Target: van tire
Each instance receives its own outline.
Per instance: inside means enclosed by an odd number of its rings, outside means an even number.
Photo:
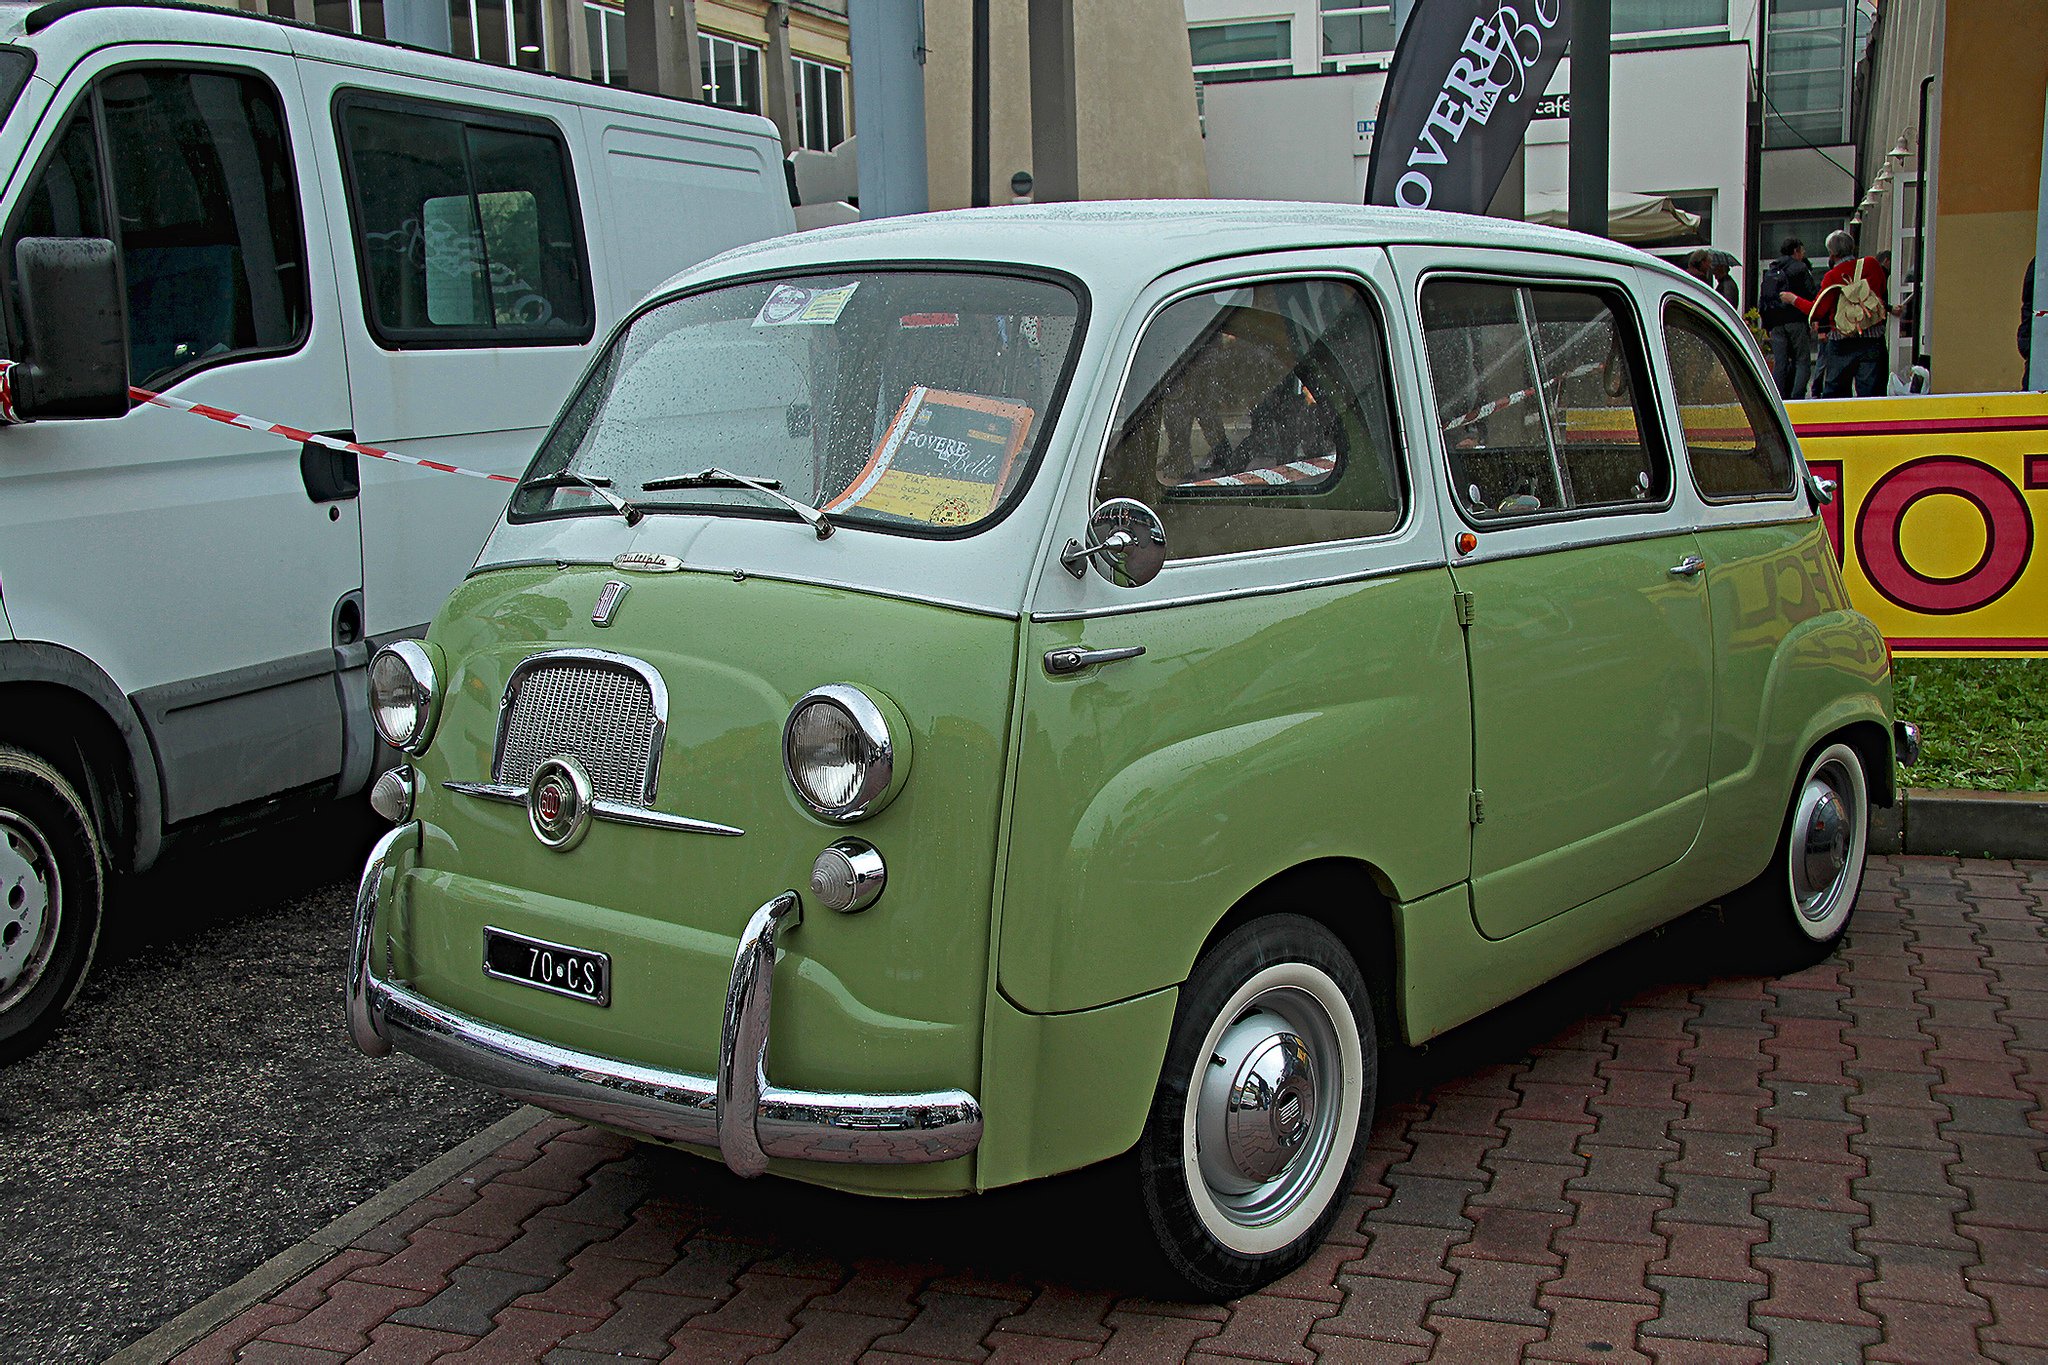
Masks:
[[[97,945],[103,912],[105,865],[98,829],[88,806],[68,779],[43,759],[18,748],[0,744],[0,1062],[15,1060],[41,1046],[82,986]]]
[[[1202,953],[1180,994],[1166,1057],[1137,1153],[1141,1196],[1154,1240],[1178,1284],[1199,1297],[1223,1301],[1249,1292],[1303,1263],[1316,1248],[1343,1207],[1371,1127],[1378,1072],[1374,1015],[1364,978],[1343,944],[1323,925],[1298,915],[1280,913],[1247,922]],[[1253,1073],[1265,1077],[1275,1098],[1246,1121],[1227,1101]]]
[[[1771,862],[1758,878],[1724,899],[1723,906],[1738,929],[1756,944],[1761,965],[1772,971],[1790,971],[1815,964],[1833,953],[1846,933],[1867,862],[1869,822],[1868,780],[1862,756],[1853,745],[1838,739],[1823,744],[1807,761],[1792,797]]]

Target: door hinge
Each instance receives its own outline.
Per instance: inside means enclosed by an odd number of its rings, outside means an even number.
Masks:
[[[1454,604],[1457,623],[1462,626],[1470,626],[1475,618],[1476,610],[1473,592],[1468,591],[1459,591],[1454,593]]]
[[[1474,788],[1469,794],[1469,822],[1473,825],[1483,823],[1485,817],[1483,791]]]

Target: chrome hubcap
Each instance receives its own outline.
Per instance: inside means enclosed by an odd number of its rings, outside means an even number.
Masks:
[[[1835,911],[1845,882],[1855,833],[1855,815],[1838,784],[1847,782],[1846,775],[1837,773],[1833,764],[1818,769],[1802,789],[1794,818],[1788,861],[1792,891],[1797,911],[1805,919],[1816,922],[1827,920]]]
[[[1328,1154],[1337,1126],[1341,1070],[1334,1029],[1317,1004],[1300,991],[1278,990],[1260,997],[1224,1031],[1200,1072],[1195,1127],[1201,1176],[1226,1218],[1249,1227],[1270,1222],[1287,1214],[1312,1186]]]
[[[61,903],[56,865],[47,843],[37,827],[16,812],[0,809],[0,1009],[5,1009],[36,986],[46,969],[57,937]]]

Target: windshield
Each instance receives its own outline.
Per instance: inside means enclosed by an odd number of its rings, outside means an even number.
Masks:
[[[709,512],[816,520],[815,508],[832,522],[919,533],[966,532],[1000,515],[1031,478],[1077,338],[1082,305],[1075,289],[1048,279],[958,271],[868,271],[767,280],[712,289],[653,307],[632,322],[587,379],[511,499],[511,517]]]

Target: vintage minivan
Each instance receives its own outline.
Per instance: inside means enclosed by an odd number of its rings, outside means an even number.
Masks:
[[[794,225],[775,129],[756,116],[347,36],[210,5],[0,0],[0,471],[0,1060],[28,1050],[49,1032],[86,977],[100,928],[105,876],[148,868],[168,844],[363,790],[380,758],[362,679],[377,646],[422,633],[503,510],[507,486],[278,439],[269,423],[510,477],[524,469],[564,399],[617,320],[675,270]],[[131,388],[262,419],[251,430],[132,401]]]
[[[917,1196],[986,1190],[1126,1154],[1166,1261],[1195,1294],[1236,1295],[1302,1261],[1332,1222],[1371,1125],[1379,1046],[1429,1039],[1629,937],[1719,897],[1761,964],[1823,955],[1842,935],[1864,871],[1868,807],[1894,799],[1895,731],[1886,643],[1848,603],[1795,442],[1734,314],[1702,285],[1640,253],[1579,235],[1472,217],[1258,203],[1151,203],[978,210],[824,230],[732,251],[668,283],[620,326],[553,428],[470,575],[421,640],[392,645],[370,669],[377,723],[410,762],[381,780],[375,804],[394,821],[361,879],[348,998],[352,1036],[615,1130],[841,1189]]]

